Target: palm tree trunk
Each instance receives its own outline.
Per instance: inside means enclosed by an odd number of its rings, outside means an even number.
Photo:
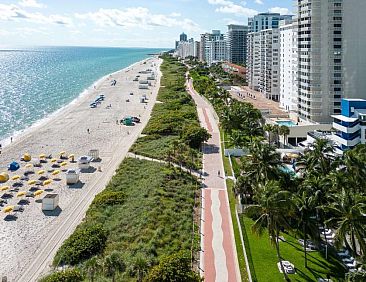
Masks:
[[[280,265],[282,271],[284,275],[285,280],[287,281],[291,281],[288,277],[286,272],[283,266],[282,261],[280,254],[279,243],[279,231],[276,225],[276,234],[275,243],[277,255]]]
[[[306,230],[306,225],[304,221],[303,222],[303,228],[304,244],[304,250],[305,264],[305,268],[307,268],[307,244],[306,235],[307,237]]]
[[[351,231],[350,238],[351,236],[352,247],[354,254],[355,258],[356,257],[358,256],[357,251],[355,236],[353,229]],[[347,238],[344,239],[347,240]]]

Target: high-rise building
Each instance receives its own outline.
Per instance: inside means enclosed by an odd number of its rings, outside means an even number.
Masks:
[[[297,117],[298,107],[297,71],[298,67],[297,40],[297,21],[282,20],[284,21],[280,21],[280,25],[279,29],[280,33],[279,39],[280,37],[280,106],[288,112],[293,114],[293,118]]]
[[[341,98],[366,98],[366,81],[365,77],[366,69],[366,57],[365,53],[366,47],[366,1],[354,0],[334,0],[330,1],[318,0],[295,0],[298,16],[298,58],[299,62],[298,79],[299,118],[306,120],[322,123],[332,122],[331,115],[341,114]]]
[[[258,32],[262,30],[276,28],[280,27],[279,26],[279,22],[282,20],[291,20],[292,16],[290,15],[281,15],[278,13],[261,13],[253,17],[248,19],[248,32]]]
[[[184,59],[188,57],[195,57],[195,42],[193,38],[192,38],[187,41],[180,41],[177,48],[176,49],[176,55]]]
[[[180,42],[187,42],[188,40],[188,39],[187,35],[183,32],[184,33],[180,34]]]
[[[209,66],[210,65],[214,63],[216,63],[226,61],[228,58],[227,45],[227,41],[225,35],[220,32],[220,30],[213,30],[211,34],[206,34],[205,43],[205,60]]]
[[[279,37],[279,29],[275,28],[276,29],[268,29],[248,34],[248,51],[247,72],[247,76],[249,87],[262,93],[264,97],[275,101],[279,101],[280,91],[280,61],[279,54],[280,50]]]
[[[232,24],[228,26],[227,40],[228,44],[228,59],[230,63],[246,65],[247,50],[247,41],[248,27],[243,25],[236,25]]]
[[[200,41],[195,41],[195,45],[194,46],[195,50],[194,53],[194,57],[199,59],[200,53],[200,48],[201,50],[200,45]]]

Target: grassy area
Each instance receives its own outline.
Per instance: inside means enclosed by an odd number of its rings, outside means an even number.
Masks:
[[[168,56],[164,56],[164,61],[160,68],[163,74],[161,81],[161,86],[157,98],[160,103],[155,104],[149,121],[142,133],[148,136],[139,138],[136,143],[132,146],[131,151],[138,154],[158,159],[166,159],[169,151],[174,145],[173,141],[184,142],[181,137],[188,130],[189,126],[195,126],[199,127],[198,114],[193,100],[187,92],[185,88],[185,75],[187,68],[175,59]],[[195,147],[190,149],[194,149],[195,159],[194,164],[196,168],[200,168],[201,160],[201,155]]]
[[[304,255],[302,247],[293,236],[286,234],[280,234],[285,237],[286,242],[280,242],[280,252],[283,260],[287,260],[294,264],[297,273],[289,276],[292,281],[317,281],[317,278],[321,277],[326,278],[327,274],[330,274],[334,281],[338,281],[338,279],[344,277],[344,269],[334,256],[330,256],[328,262],[320,252],[312,252],[308,253],[308,268],[305,268],[304,263]],[[245,243],[253,281],[274,281],[284,281],[283,274],[280,273],[277,266],[278,261],[275,248],[271,244],[266,230],[260,238],[251,232],[251,227],[254,221],[241,214],[240,219],[243,230],[243,234]]]
[[[157,264],[161,256],[172,254],[182,250],[191,251],[192,242],[193,208],[200,205],[198,196],[195,205],[195,198],[198,194],[199,184],[193,177],[176,169],[152,162],[129,158],[124,160],[105,190],[98,195],[88,209],[84,222],[78,226],[77,231],[100,225],[106,232],[107,238],[104,250],[95,254],[105,256],[116,250],[122,253],[128,267],[133,267],[132,259],[139,255],[145,256],[150,266]],[[65,243],[57,253],[54,262],[59,262],[65,250]],[[119,281],[131,281],[131,277],[127,273],[117,279]],[[112,200],[108,197],[112,194],[123,195],[118,201]],[[194,250],[199,250],[199,241],[196,234],[194,242]]]
[[[237,253],[239,265],[242,281],[249,281],[248,276],[248,274],[246,270],[246,264],[244,255],[242,242],[240,236],[238,221],[237,221],[235,209],[236,209],[236,200],[235,195],[233,191],[234,182],[231,180],[227,179],[226,181],[230,206],[230,210],[233,224],[234,235],[235,239]]]
[[[238,177],[240,174],[240,163],[239,165],[240,160],[239,159],[235,157],[231,157],[232,166],[236,177]]]

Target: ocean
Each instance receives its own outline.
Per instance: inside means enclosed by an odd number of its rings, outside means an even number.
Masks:
[[[13,136],[65,106],[78,97],[83,91],[92,86],[94,82],[106,75],[124,68],[149,56],[148,54],[159,52],[163,49],[121,48],[68,47],[35,47],[9,50],[0,50],[0,141]]]

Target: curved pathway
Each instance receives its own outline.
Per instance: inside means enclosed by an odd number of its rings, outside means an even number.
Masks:
[[[226,185],[220,145],[220,134],[217,120],[215,118],[215,113],[211,105],[194,90],[190,79],[187,83],[187,87],[197,106],[198,114],[202,127],[206,128],[212,136],[203,147],[203,165],[204,177],[202,193],[202,211],[201,240],[201,256],[200,261],[201,275],[209,282],[237,282],[241,281],[231,216]]]

